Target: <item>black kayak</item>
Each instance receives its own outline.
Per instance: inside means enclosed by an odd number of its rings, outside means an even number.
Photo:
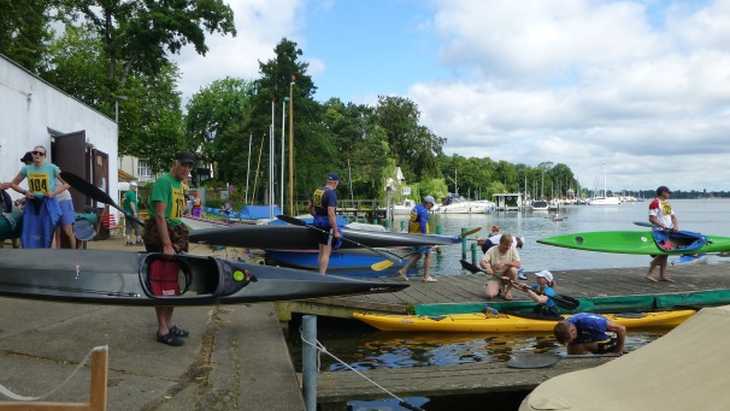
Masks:
[[[166,256],[156,253],[141,253],[109,251],[34,249],[0,250],[0,295],[6,296],[70,302],[122,305],[196,305],[229,304],[263,301],[274,301],[340,295],[387,292],[393,292],[406,288],[407,284],[362,281],[334,276],[324,276],[307,271],[230,261],[218,258],[187,255]],[[178,282],[182,294],[173,296],[156,296],[151,293],[147,269],[152,260],[173,258],[180,267]]]
[[[286,224],[274,224],[253,226],[244,225],[225,228],[215,228],[195,230],[190,235],[191,242],[215,245],[230,246],[246,248],[300,250],[317,249],[321,234],[317,231],[306,227]],[[341,233],[344,237],[371,247],[389,247],[449,245],[459,243],[459,237],[436,235],[399,233],[360,230],[341,228]],[[358,247],[351,242],[343,241],[341,248],[353,248]]]

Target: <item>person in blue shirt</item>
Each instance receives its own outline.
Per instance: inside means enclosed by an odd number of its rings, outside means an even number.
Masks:
[[[565,320],[558,322],[554,328],[554,333],[557,340],[562,344],[566,344],[567,348],[568,354],[581,354],[588,353],[601,354],[611,352],[619,354],[623,353],[626,330],[624,326],[612,322],[600,315],[592,313],[578,313]],[[609,336],[608,332],[612,333],[616,336]]]
[[[415,207],[410,213],[408,232],[415,234],[429,234],[429,227],[428,223],[430,215],[429,212],[435,205],[435,200],[433,196],[428,195],[423,198],[423,202]],[[424,269],[423,282],[436,282],[437,280],[429,274],[432,247],[427,246],[413,248],[414,254],[411,258],[398,272],[402,279],[408,280],[407,273],[408,269],[419,260],[421,256],[425,256],[423,265]]]
[[[320,274],[325,275],[328,267],[329,261],[333,246],[337,247],[339,245],[341,234],[336,222],[336,213],[337,199],[336,190],[339,183],[339,176],[334,173],[330,173],[327,177],[327,181],[325,186],[314,191],[310,207],[310,212],[314,218],[314,226],[326,231],[320,238],[319,245],[319,270]]]
[[[521,289],[526,292],[530,298],[538,304],[535,308],[535,313],[546,318],[556,318],[560,319],[560,313],[554,299],[556,293],[554,289],[554,278],[551,272],[546,270],[534,274],[536,278],[537,284],[532,287],[525,285]]]

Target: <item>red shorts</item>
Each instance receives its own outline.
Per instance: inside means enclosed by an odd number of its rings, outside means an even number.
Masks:
[[[178,279],[179,266],[176,261],[158,259],[151,262],[148,270],[150,282],[150,287],[153,294],[159,296],[172,296],[180,294]]]

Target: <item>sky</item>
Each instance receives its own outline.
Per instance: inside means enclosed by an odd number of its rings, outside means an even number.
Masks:
[[[422,123],[447,140],[445,152],[535,165],[544,161],[563,162],[572,168],[582,185],[590,188],[602,186],[604,173],[609,189],[649,189],[663,184],[675,189],[730,190],[730,0],[680,1],[514,0],[321,0],[239,0],[229,2],[236,16],[237,37],[210,36],[207,56],[198,56],[189,48],[175,58],[182,70],[181,90],[185,99],[212,81],[227,76],[255,79],[258,74],[258,61],[272,58],[274,45],[284,36],[300,44],[317,88],[316,98],[322,102],[331,97],[363,104],[375,104],[379,95],[407,96],[419,105]]]

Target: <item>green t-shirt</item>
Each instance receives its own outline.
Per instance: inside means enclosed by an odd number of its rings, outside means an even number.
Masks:
[[[130,190],[125,193],[122,206],[125,212],[132,214],[135,210],[139,213],[139,203],[137,195],[135,191]],[[134,211],[132,208],[132,204],[134,204]]]
[[[181,181],[176,179],[167,172],[159,178],[153,185],[148,204],[148,207],[151,217],[156,217],[155,203],[160,202],[166,204],[165,213],[165,217],[169,224],[178,224],[182,223],[181,218],[185,208],[185,201]]]
[[[60,174],[60,169],[54,164],[46,162],[42,166],[38,167],[33,164],[23,166],[20,171],[20,175],[27,178],[28,188],[35,196],[42,196],[48,193],[53,193],[56,189],[56,182]]]

